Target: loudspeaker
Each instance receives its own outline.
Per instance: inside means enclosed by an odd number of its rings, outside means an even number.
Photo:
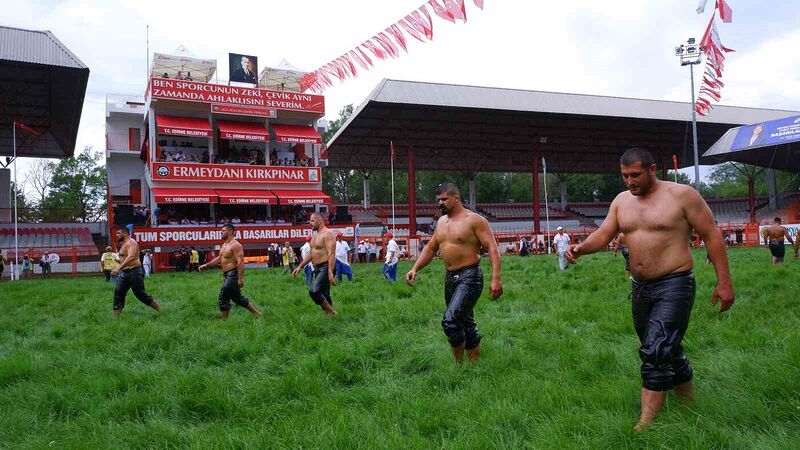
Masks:
[[[131,224],[135,222],[134,214],[133,209],[133,205],[118,205],[114,207],[115,223],[118,224]]]

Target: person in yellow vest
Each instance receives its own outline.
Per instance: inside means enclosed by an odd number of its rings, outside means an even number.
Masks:
[[[111,272],[118,267],[119,263],[119,256],[113,252],[111,246],[107,246],[105,253],[102,254],[101,259],[101,268],[104,273],[106,282],[112,281]]]
[[[284,268],[283,274],[291,273],[294,269],[296,265],[296,256],[294,251],[289,242],[287,241],[284,245],[281,251],[282,253],[282,264]]]
[[[198,271],[199,265],[199,252],[192,245],[190,253],[190,266],[189,270],[190,272],[194,271]]]

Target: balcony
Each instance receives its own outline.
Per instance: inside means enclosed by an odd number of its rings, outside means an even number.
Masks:
[[[132,135],[128,133],[106,133],[106,152],[118,154],[120,153],[138,156],[141,150],[141,142],[140,138],[137,134]]]
[[[132,114],[145,115],[145,103],[143,95],[115,94],[106,94],[106,117],[109,117],[113,114]]]

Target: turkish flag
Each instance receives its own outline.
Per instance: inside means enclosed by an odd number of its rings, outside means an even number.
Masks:
[[[405,51],[407,52],[406,40],[400,29],[397,25],[398,24],[394,24],[385,30],[385,31],[392,36],[393,36],[398,45]]]
[[[419,41],[424,42],[425,40],[423,36],[420,31],[419,31],[412,25],[410,23],[407,15],[406,18],[400,20],[398,23],[407,33]]]
[[[358,47],[356,47],[356,49],[359,54],[367,64],[371,66],[373,65],[372,61],[367,55],[361,48],[360,46]]]
[[[449,13],[455,18],[453,19],[463,20],[465,23],[467,20],[466,13],[465,9],[464,0],[444,0],[444,5]]]
[[[38,132],[24,124],[18,121],[14,121],[14,125],[18,128],[29,133],[35,135],[33,136],[38,136],[40,132]]]
[[[483,0],[474,0],[475,5],[482,10],[483,10],[484,3]]]
[[[676,155],[672,155],[673,167],[676,172],[678,169],[678,161]]]
[[[362,45],[364,46],[371,51],[372,51],[375,56],[383,61],[386,57],[386,55],[383,50],[382,50],[371,41],[369,40],[365,41]]]
[[[444,19],[454,23],[455,22],[455,18],[448,10],[445,6],[438,3],[437,0],[429,0],[428,4],[430,5],[433,10],[435,14]]]
[[[719,12],[720,18],[726,23],[732,23],[732,10],[728,4],[723,0],[717,0],[716,5]]]

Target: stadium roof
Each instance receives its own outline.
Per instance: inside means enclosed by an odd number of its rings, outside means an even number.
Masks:
[[[73,155],[89,73],[89,69],[49,31],[34,31],[0,26],[0,155],[13,155],[11,124],[16,120],[39,132],[38,136],[17,130],[17,156],[34,157],[63,158]]]
[[[787,171],[800,171],[800,114],[788,117],[730,129],[704,153],[701,162],[715,164],[730,161]],[[760,132],[754,133],[756,127],[760,127]]]
[[[329,165],[334,168],[349,168],[368,171],[389,168],[389,142],[393,141],[397,149],[396,166],[405,167],[407,146],[416,149],[416,166],[418,170],[452,170],[468,172],[493,171],[530,171],[535,154],[546,157],[549,170],[556,172],[617,172],[619,155],[628,147],[638,146],[651,150],[659,161],[671,164],[672,154],[676,155],[682,168],[692,164],[690,104],[679,102],[585,95],[393,80],[383,80],[328,143]],[[786,116],[790,111],[724,106],[717,106],[711,116],[698,117],[698,136],[700,152],[709,147],[731,127]]]

